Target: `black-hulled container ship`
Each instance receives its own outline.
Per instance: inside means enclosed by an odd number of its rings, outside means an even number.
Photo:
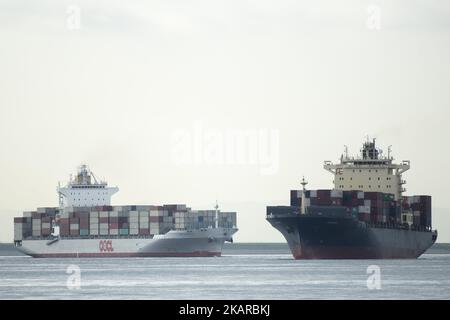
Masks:
[[[349,157],[347,147],[338,164],[325,161],[324,168],[334,175],[334,189],[306,190],[307,181],[302,180],[302,190],[291,190],[290,206],[268,206],[266,219],[283,234],[295,259],[387,259],[418,258],[437,240],[437,231],[432,229],[431,210],[431,195],[404,196],[405,189],[402,174],[410,168],[410,161],[403,161],[399,164],[394,164],[390,148],[387,157],[383,156],[382,150],[376,148],[375,139],[364,143],[359,157]]]

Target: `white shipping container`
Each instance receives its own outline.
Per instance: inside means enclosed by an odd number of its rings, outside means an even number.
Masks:
[[[130,217],[129,220],[130,224],[132,222],[138,222],[139,220],[139,218],[137,217]]]
[[[23,217],[27,218],[31,218],[32,216],[32,212],[30,211],[27,211],[23,212]]]
[[[118,217],[118,212],[112,211],[108,211],[109,213],[109,217]]]
[[[371,204],[371,200],[364,200],[364,206],[369,206],[370,208]]]
[[[148,229],[149,227],[149,222],[141,222],[140,221],[139,228],[144,229]]]
[[[358,208],[358,212],[361,213],[370,213],[370,206],[359,206]]]
[[[139,217],[141,218],[143,217],[147,217],[148,219],[149,215],[149,211],[140,211],[139,213]]]
[[[51,227],[51,223],[47,223],[49,222],[46,223],[42,223],[42,228],[45,229],[49,229]]]
[[[79,224],[70,224],[70,230],[78,230],[79,228]]]
[[[139,212],[137,211],[130,211],[129,213],[130,219],[132,217],[136,217],[136,219],[139,215]]]
[[[90,235],[99,235],[99,230],[97,229],[90,229],[89,232]]]
[[[34,230],[32,231],[32,235],[33,237],[37,237],[41,236],[41,231],[39,230],[40,231]]]
[[[109,212],[105,211],[101,211],[100,213],[99,211],[99,217],[101,218],[105,218],[109,217]]]
[[[110,229],[109,232],[110,235],[118,235],[119,234],[119,230],[117,229]]]
[[[317,191],[315,190],[310,190],[310,198],[314,198],[317,197]]]
[[[94,219],[94,218],[98,219],[99,217],[99,212],[97,211],[93,211],[91,212],[90,213],[90,219]]]
[[[364,199],[364,192],[360,191],[357,193],[357,198],[360,199]]]
[[[341,190],[337,190],[333,189],[332,191],[331,189],[331,197],[336,198],[342,198],[343,196],[343,191]]]
[[[139,233],[139,229],[133,228],[132,230],[130,227],[129,234],[132,235],[138,235]]]
[[[100,229],[99,232],[100,235],[108,235],[109,233],[108,229]]]

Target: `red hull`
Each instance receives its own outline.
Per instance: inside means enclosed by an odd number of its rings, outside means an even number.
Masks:
[[[291,249],[294,258],[298,260],[305,259],[414,259],[421,255],[415,250],[412,250],[396,248],[384,248],[381,250],[378,248],[356,247],[322,246],[309,246],[306,248],[301,248],[298,246]]]
[[[140,252],[132,253],[71,253],[40,254],[34,254],[30,256],[37,258],[109,258],[142,257],[208,257],[221,256],[221,252],[215,252],[195,251],[197,252],[179,253],[168,252],[154,253],[148,252],[144,253]]]

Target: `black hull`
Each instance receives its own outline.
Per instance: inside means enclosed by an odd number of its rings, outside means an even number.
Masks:
[[[287,241],[295,259],[410,259],[417,258],[436,242],[436,233],[429,231],[419,231],[395,228],[377,227],[372,227],[352,217],[331,217],[316,215],[290,215],[267,216],[267,220],[277,229],[281,232]]]

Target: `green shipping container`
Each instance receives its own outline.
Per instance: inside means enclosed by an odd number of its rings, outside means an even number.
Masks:
[[[387,193],[383,194],[384,196],[384,201],[391,201],[395,200],[394,194],[385,194]]]
[[[80,229],[80,236],[88,236],[89,234],[89,230],[87,229]]]
[[[119,229],[119,234],[122,235],[128,235],[129,233],[128,229]]]

